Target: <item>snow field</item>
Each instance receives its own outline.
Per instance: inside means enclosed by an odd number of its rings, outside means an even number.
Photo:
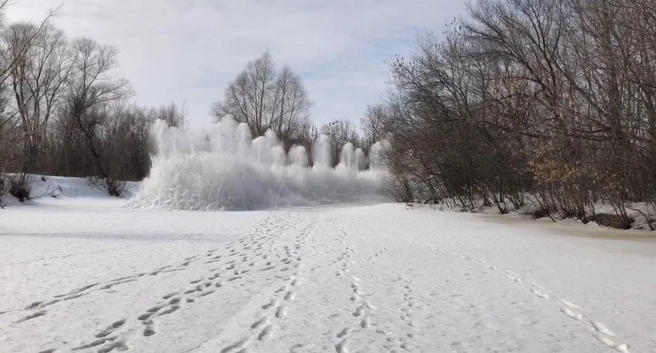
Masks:
[[[424,210],[408,210],[399,205],[339,207],[250,212],[167,212],[132,210],[99,204],[96,208],[82,207],[50,212],[34,208],[7,209],[11,220],[0,225],[3,293],[0,307],[0,346],[3,352],[107,352],[124,350],[138,352],[478,352],[488,350],[526,352],[651,352],[656,348],[653,293],[656,289],[656,279],[646,275],[656,264],[656,244],[651,241],[608,240],[578,237],[548,228],[527,228],[525,224],[496,224],[479,215],[447,213]],[[24,224],[23,219],[42,215],[47,222]],[[80,219],[77,227],[53,220],[62,218]]]

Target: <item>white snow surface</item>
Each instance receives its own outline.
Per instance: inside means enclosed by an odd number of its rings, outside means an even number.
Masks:
[[[651,237],[579,226],[558,225],[481,215],[454,213],[390,204],[354,206],[299,208],[244,212],[206,212],[143,210],[126,207],[129,201],[107,198],[88,190],[75,195],[34,200],[31,205],[0,210],[0,352],[251,352],[429,352],[656,352],[656,244]]]

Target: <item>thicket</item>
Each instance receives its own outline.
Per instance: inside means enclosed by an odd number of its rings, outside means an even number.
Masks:
[[[497,207],[503,213],[530,203],[537,217],[557,213],[563,217],[574,217],[586,222],[597,216],[596,206],[602,204],[612,207],[615,218],[623,228],[632,224],[631,211],[637,210],[650,219],[656,209],[656,23],[656,1],[649,0],[478,0],[470,6],[467,16],[454,22],[443,36],[427,34],[419,38],[416,52],[409,58],[396,58],[391,64],[393,92],[387,100],[371,108],[362,125],[369,135],[384,135],[388,137],[387,159],[396,183],[395,196],[402,201],[449,202],[467,210],[484,205]]]
[[[156,119],[164,119],[172,125],[183,126],[186,120],[184,107],[172,104],[156,108],[144,108],[131,103],[133,92],[128,81],[116,76],[118,50],[87,38],[67,38],[65,34],[50,23],[51,14],[41,24],[25,23],[2,24],[0,28],[0,195],[11,194],[20,200],[29,199],[30,175],[39,174],[67,176],[89,177],[105,188],[110,195],[120,196],[126,180],[140,180],[146,176],[150,167],[150,150],[148,140],[148,128]],[[6,8],[8,1],[0,2],[0,16]]]

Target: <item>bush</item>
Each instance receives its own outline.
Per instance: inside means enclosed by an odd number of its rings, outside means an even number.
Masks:
[[[105,179],[107,193],[111,196],[120,197],[123,192],[124,191],[126,186],[126,182],[125,181],[117,180],[109,177]]]
[[[549,209],[545,208],[540,208],[531,212],[531,216],[535,219],[539,219],[543,218],[548,217],[550,216],[552,212]]]
[[[589,218],[590,220],[595,222],[601,226],[618,229],[630,229],[631,225],[634,221],[633,217],[629,219],[629,223],[625,222],[622,216],[610,214],[597,214]]]
[[[23,174],[12,175],[7,179],[8,183],[8,189],[9,193],[21,202],[30,200],[31,189],[30,182],[31,184],[31,179],[29,174],[21,173]]]
[[[400,178],[396,178],[387,190],[390,198],[396,202],[407,203],[411,203],[415,201],[415,193],[411,183],[408,179],[403,177],[398,177]]]
[[[101,177],[95,176],[93,177],[88,177],[87,180],[94,185],[108,194],[109,196],[120,197],[124,190],[126,186],[127,182],[108,177]]]

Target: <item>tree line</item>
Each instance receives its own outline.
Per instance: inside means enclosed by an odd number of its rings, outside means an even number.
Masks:
[[[393,191],[398,200],[447,201],[468,209],[484,205],[497,206],[502,213],[532,202],[536,216],[554,214],[589,221],[596,216],[595,206],[601,203],[612,206],[621,226],[628,227],[632,221],[629,213],[639,201],[649,207],[634,209],[650,219],[656,209],[656,39],[656,3],[652,0],[478,0],[469,6],[467,16],[453,22],[441,38],[431,33],[419,36],[415,53],[409,59],[398,57],[391,63],[392,92],[384,102],[370,107],[362,126],[373,137],[388,136],[387,157],[396,185]]]
[[[363,134],[346,118],[318,127],[310,120],[311,101],[300,77],[288,66],[277,67],[268,52],[246,65],[210,109],[216,122],[228,114],[249,126],[254,137],[273,129],[287,148],[302,144],[309,150],[320,132],[330,137],[333,147],[333,163],[337,163],[341,146],[349,142],[364,149],[383,139],[393,185],[389,191],[399,201],[447,202],[469,210],[483,205],[496,207],[503,213],[532,204],[535,216],[559,215],[589,221],[597,217],[596,205],[610,205],[620,225],[629,227],[633,211],[651,220],[656,212],[656,33],[656,3],[652,0],[478,0],[470,5],[466,16],[453,22],[441,36],[429,33],[419,36],[415,53],[408,58],[396,57],[390,64],[391,90],[385,101],[369,106],[360,124]],[[172,125],[184,127],[186,119],[184,108],[174,104],[152,109],[131,104],[133,92],[127,81],[115,76],[117,50],[86,38],[70,39],[46,20],[42,24],[18,23],[1,27],[0,39],[0,172],[100,177],[112,189],[121,189],[120,181],[143,179],[149,171],[148,127],[155,119],[166,119]],[[0,1],[0,11],[8,3]]]
[[[115,75],[118,53],[116,49],[87,38],[70,38],[50,23],[51,12],[41,24],[24,22],[7,24],[2,23],[0,33],[0,194],[11,192],[21,199],[29,198],[29,174],[93,177],[114,196],[119,196],[127,180],[140,180],[146,176],[150,167],[150,153],[148,141],[148,130],[151,123],[158,119],[164,119],[172,125],[183,126],[186,120],[185,107],[174,104],[153,108],[139,107],[130,101],[134,93],[128,81]],[[4,0],[0,4],[0,14],[5,10],[9,2]]]
[[[134,91],[127,80],[116,75],[118,50],[89,38],[69,38],[49,21],[56,12],[51,12],[42,23],[0,23],[0,196],[10,193],[22,200],[30,198],[30,178],[36,175],[87,177],[113,196],[120,196],[126,181],[140,181],[148,175],[153,151],[149,142],[149,129],[154,120],[163,119],[173,126],[186,129],[187,115],[184,105],[170,104],[154,108],[141,107],[133,103]],[[362,142],[353,123],[345,119],[335,121],[318,128],[310,120],[311,101],[301,79],[288,65],[277,68],[270,53],[266,53],[248,64],[237,78],[228,84],[222,99],[211,105],[210,114],[217,122],[230,113],[237,121],[248,124],[254,137],[260,136],[270,129],[276,133],[287,149],[294,145],[304,145],[309,151],[320,133],[328,134],[333,144],[333,164],[338,163],[341,146],[350,141],[359,146]],[[0,16],[6,9],[10,1],[0,0]]]

